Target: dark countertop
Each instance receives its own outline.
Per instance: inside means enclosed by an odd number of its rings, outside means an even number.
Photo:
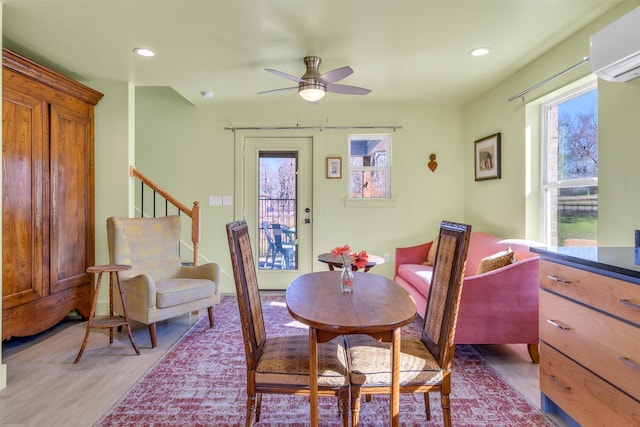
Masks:
[[[613,276],[623,276],[620,278],[640,284],[640,250],[633,247],[592,247],[568,246],[566,247],[530,247],[531,252],[538,253],[542,259],[564,263],[571,263],[586,267],[585,269],[593,271],[594,269],[603,274]]]

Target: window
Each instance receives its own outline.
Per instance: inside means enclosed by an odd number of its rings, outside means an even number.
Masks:
[[[383,199],[390,198],[391,140],[391,135],[349,135],[349,144],[349,199]]]
[[[543,231],[545,243],[552,246],[597,245],[598,191],[598,119],[596,82],[574,90],[543,105],[542,110],[543,119],[542,180]]]
[[[297,188],[298,153],[286,151],[259,151],[259,157],[258,174],[259,178],[258,213],[258,222],[260,226],[258,253],[258,269],[297,269],[296,246]]]

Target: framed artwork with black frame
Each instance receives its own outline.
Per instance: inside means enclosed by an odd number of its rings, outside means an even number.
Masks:
[[[326,162],[326,179],[340,179],[342,176],[342,161],[341,157],[327,157]]]
[[[501,133],[497,133],[475,141],[474,146],[475,172],[475,181],[495,179],[501,178],[501,169],[500,165],[501,161]]]

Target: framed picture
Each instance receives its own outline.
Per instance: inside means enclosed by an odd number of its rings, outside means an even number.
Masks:
[[[341,157],[327,157],[326,162],[326,178],[331,179],[338,179],[342,177],[342,161]]]
[[[500,144],[501,140],[501,133],[497,133],[475,141],[475,181],[487,180],[492,179],[497,179],[501,178],[501,170],[500,166],[501,158]]]

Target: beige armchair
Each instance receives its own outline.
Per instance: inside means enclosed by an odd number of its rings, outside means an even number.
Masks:
[[[130,265],[133,269],[120,272],[120,280],[124,293],[129,318],[148,325],[151,339],[151,346],[156,348],[156,322],[206,308],[208,312],[210,327],[214,326],[213,306],[220,301],[220,270],[218,264],[212,263],[196,266],[183,266],[179,254],[181,218],[176,216],[153,218],[118,218],[112,217],[107,219],[108,246],[111,263]],[[117,311],[121,304],[118,293],[114,294],[114,310]]]

